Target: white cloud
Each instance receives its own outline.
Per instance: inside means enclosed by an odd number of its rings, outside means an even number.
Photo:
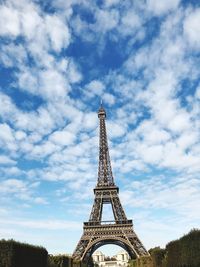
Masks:
[[[1,168],[1,172],[3,173],[4,177],[9,177],[18,176],[22,175],[23,171],[18,168],[19,167],[13,166],[8,166],[10,165],[2,167]]]
[[[200,15],[200,9],[198,8],[199,9],[194,10],[187,16],[186,17],[184,23],[184,32],[191,46],[194,48],[200,49],[200,31],[199,27]]]
[[[161,145],[157,145],[147,146],[140,143],[140,146],[139,144],[137,148],[136,146],[136,150],[144,162],[151,164],[156,164],[160,163],[161,160],[163,155],[163,146]]]
[[[197,132],[185,131],[185,132],[181,134],[179,138],[177,138],[177,143],[179,147],[184,150],[191,147],[193,145],[198,142],[198,140],[199,136]]]
[[[117,27],[119,20],[119,14],[117,10],[113,9],[109,10],[110,11],[99,9],[95,12],[96,22],[94,26],[93,25],[93,30],[95,31],[99,31],[102,33],[104,33],[111,30],[116,27]]]
[[[13,133],[13,131],[9,125],[5,123],[1,124],[0,125],[0,144],[2,148],[7,149],[11,151],[16,151],[17,149],[17,144],[15,143],[15,139]]]
[[[2,141],[9,142],[13,142],[14,140],[13,133],[9,125],[4,123],[5,124],[0,124],[0,138]]]
[[[24,47],[20,44],[19,45],[9,44],[10,45],[6,45],[2,46],[2,48],[0,54],[0,58],[3,64],[7,67],[13,67],[16,65],[20,65],[27,61],[27,53]]]
[[[79,229],[80,227],[80,223],[78,223],[75,221],[56,220],[32,220],[22,219],[14,220],[2,219],[4,220],[0,220],[1,225],[2,224],[19,226],[24,228],[39,229],[47,229],[51,230],[64,229]]]
[[[113,94],[108,93],[104,93],[102,98],[104,102],[110,105],[116,104],[115,103],[115,98]]]
[[[0,188],[1,198],[3,199],[7,199],[7,200],[9,204],[9,200],[18,199],[22,200],[24,201],[24,205],[30,207],[29,204],[35,204],[33,203],[40,204],[48,204],[48,202],[45,198],[40,196],[36,196],[35,189],[36,191],[40,184],[39,182],[32,182],[20,179],[11,178],[7,178],[7,179],[0,182]],[[14,169],[13,167],[13,170],[7,172],[10,174],[18,174],[23,172],[16,168]]]
[[[169,133],[170,132],[168,132],[152,121],[150,120],[144,120],[139,126],[136,130],[136,134],[137,134],[141,137],[143,142],[150,144],[157,144],[164,143],[170,139],[171,137]]]
[[[22,194],[20,193],[27,193],[27,189],[26,184],[24,181],[16,179],[6,179],[8,180],[1,181],[0,192],[3,194],[18,193]]]
[[[17,162],[13,160],[6,156],[2,155],[0,155],[0,165],[15,165],[16,163]]]
[[[90,130],[90,131],[97,128],[98,122],[97,114],[93,112],[94,113],[90,112],[88,113],[87,113],[83,116],[83,120],[82,124],[83,129]]]
[[[115,160],[113,166],[114,170],[118,170],[123,173],[129,173],[137,171],[141,172],[145,171],[147,168],[145,164],[144,164],[142,160],[134,159],[136,160],[134,160],[124,157],[124,159]],[[116,153],[111,151],[111,158],[114,159],[115,159]]]
[[[173,130],[175,132],[182,132],[182,131],[190,129],[191,124],[190,121],[189,115],[185,112],[176,112],[178,113],[171,121],[170,123],[169,121],[169,129]]]
[[[199,101],[200,99],[200,85],[199,84],[197,88],[196,89],[195,96]]]
[[[40,159],[41,157],[45,158],[44,157],[48,156],[54,152],[60,149],[60,148],[56,146],[53,142],[47,141],[39,145],[37,145],[30,147],[30,151],[26,151],[29,152],[28,158],[29,157],[31,157]],[[62,141],[60,139],[60,145]],[[63,141],[64,143],[64,140]]]
[[[53,49],[58,52],[63,48],[66,48],[69,44],[71,40],[70,32],[68,28],[60,19],[60,18],[54,15],[50,16],[48,14],[45,18],[45,22],[46,30],[49,35],[49,36],[52,46]]]
[[[147,209],[150,207],[154,209],[160,209],[158,208],[174,211],[184,217],[189,215],[192,216],[194,220],[198,218],[199,215],[192,212],[192,206],[197,204],[199,196],[199,188],[200,184],[198,178],[189,175],[190,179],[183,177],[176,177],[167,178],[164,176],[159,176],[161,177],[156,177],[138,181],[134,181],[131,185],[134,191],[130,190],[130,185],[128,190],[122,193],[121,194],[124,203],[133,207],[144,207]],[[169,183],[165,183],[165,179],[169,179]]]
[[[101,97],[105,88],[104,84],[100,81],[98,80],[94,80],[92,81],[88,84],[86,85],[86,89],[85,93],[89,98],[90,96],[90,98],[95,96],[96,95]]]
[[[58,71],[54,69],[47,69],[39,71],[37,70],[34,71],[29,69],[25,69],[18,75],[19,79],[19,86],[24,90],[36,95],[40,95],[46,99],[52,99],[56,100],[61,97],[65,97],[70,89],[70,87],[64,75]]]
[[[19,35],[21,30],[20,27],[20,20],[19,13],[15,10],[12,8],[7,7],[2,5],[1,7],[0,5],[0,26],[1,24],[0,31],[0,35],[6,36],[15,37]]]
[[[16,140],[19,140],[20,141],[26,138],[27,136],[27,134],[23,131],[17,131],[16,130],[15,135]]]
[[[23,32],[25,36],[29,41],[34,39],[39,31],[40,31],[41,25],[43,29],[43,27],[42,22],[43,24],[43,20],[39,13],[38,9],[34,6],[31,4],[23,6],[25,7],[24,13],[23,11],[21,15],[22,27],[22,32]]]
[[[40,95],[46,99],[53,98],[66,97],[70,89],[69,83],[77,82],[81,80],[82,76],[75,63],[71,59],[66,69],[63,72],[60,67],[59,60],[52,54],[52,50],[58,53],[63,49],[67,47],[71,41],[71,35],[67,24],[62,17],[55,14],[51,15],[43,12],[37,4],[25,1],[20,4],[10,1],[8,5],[2,5],[0,10],[1,14],[1,25],[7,25],[7,27],[1,27],[2,32],[0,34],[16,37],[21,36],[25,38],[23,44],[15,45],[11,43],[3,46],[0,55],[1,61],[8,67],[16,67],[19,71],[15,75],[18,79],[16,86],[19,85],[19,89],[25,90],[33,94]],[[32,62],[32,69],[27,67],[27,58],[31,58]]]
[[[71,83],[76,83],[81,81],[82,77],[82,75],[78,69],[77,65],[71,60],[70,60],[67,71],[68,75],[68,78]]]
[[[136,12],[135,12],[133,8],[132,10],[128,10],[125,14],[121,19],[120,32],[122,35],[126,35],[128,34],[130,35],[134,33],[135,31],[140,29],[142,23],[140,18]]]
[[[105,6],[106,7],[110,7],[119,3],[121,1],[119,0],[105,0],[103,1]]]
[[[48,201],[41,197],[36,197],[34,200],[35,203],[40,204],[48,204]]]
[[[126,130],[126,128],[121,125],[111,121],[107,121],[107,129],[109,138],[114,138],[121,137],[125,134]]]
[[[70,132],[64,130],[62,131],[56,131],[50,136],[49,140],[56,144],[63,146],[72,145],[74,143],[75,139],[75,135]]]
[[[69,87],[63,75],[58,72],[59,71],[53,70],[45,70],[40,73],[39,76],[40,87],[42,91],[41,93],[48,98],[64,97],[69,89]]]
[[[42,14],[39,6],[29,2],[24,2],[23,5],[18,5],[10,0],[9,7],[2,5],[0,10],[1,16],[1,24],[6,26],[1,28],[0,34],[5,35],[10,35],[16,37],[21,34],[24,35],[28,42],[37,42],[37,46],[43,48],[48,48],[48,46],[53,50],[57,52],[61,51],[62,48],[66,48],[69,44],[71,40],[70,32],[68,26],[63,22],[61,18],[55,15]]]
[[[148,9],[156,15],[162,15],[168,12],[177,8],[180,2],[180,0],[169,0],[167,1],[163,0],[165,1],[153,0],[148,0],[147,3]]]

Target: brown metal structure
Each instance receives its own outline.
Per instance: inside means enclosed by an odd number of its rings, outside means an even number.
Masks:
[[[94,190],[95,198],[90,217],[88,222],[84,222],[83,230],[83,234],[73,254],[73,258],[87,262],[95,250],[105,244],[115,244],[120,246],[128,252],[131,258],[136,258],[142,256],[149,255],[149,254],[137,236],[133,229],[133,225],[132,220],[128,220],[122,206],[118,195],[119,189],[114,182],[109,153],[105,121],[106,117],[105,109],[101,105],[98,114],[100,128],[99,145],[99,160],[98,179],[97,184]],[[104,204],[111,204],[115,221],[102,221],[102,212]]]

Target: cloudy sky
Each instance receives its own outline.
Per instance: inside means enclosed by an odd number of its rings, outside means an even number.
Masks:
[[[158,245],[162,247],[168,242],[179,237],[193,228],[198,228],[200,224],[200,70],[200,8],[199,1],[161,0],[97,0],[59,0],[55,1],[23,0],[0,0],[0,238],[12,239],[45,246],[50,253],[72,253],[82,233],[82,222],[88,220],[93,201],[93,191],[97,178],[98,156],[98,122],[97,113],[101,97],[107,112],[107,126],[110,151],[115,182],[120,188],[120,197],[128,218],[133,219],[135,231],[148,249]],[[105,210],[103,215],[109,219],[109,210]]]

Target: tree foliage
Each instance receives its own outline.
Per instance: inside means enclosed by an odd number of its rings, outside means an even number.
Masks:
[[[53,256],[55,255],[49,255],[48,260],[48,267],[87,267],[87,265],[80,261],[73,260],[70,256],[66,255],[59,255]]]
[[[158,267],[162,267],[163,265],[163,261],[165,257],[166,250],[164,249],[159,248],[161,247],[156,247],[149,250],[150,255],[151,254],[153,266]]]

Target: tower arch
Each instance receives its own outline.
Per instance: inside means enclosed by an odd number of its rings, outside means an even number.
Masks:
[[[111,238],[106,237],[102,238],[98,238],[92,242],[91,243],[85,252],[83,256],[82,260],[87,262],[87,259],[91,257],[93,253],[101,247],[105,245],[116,245],[120,247],[126,251],[129,255],[130,258],[133,259],[137,258],[137,252],[133,252],[133,248],[131,246],[128,241],[121,237],[113,237]]]

